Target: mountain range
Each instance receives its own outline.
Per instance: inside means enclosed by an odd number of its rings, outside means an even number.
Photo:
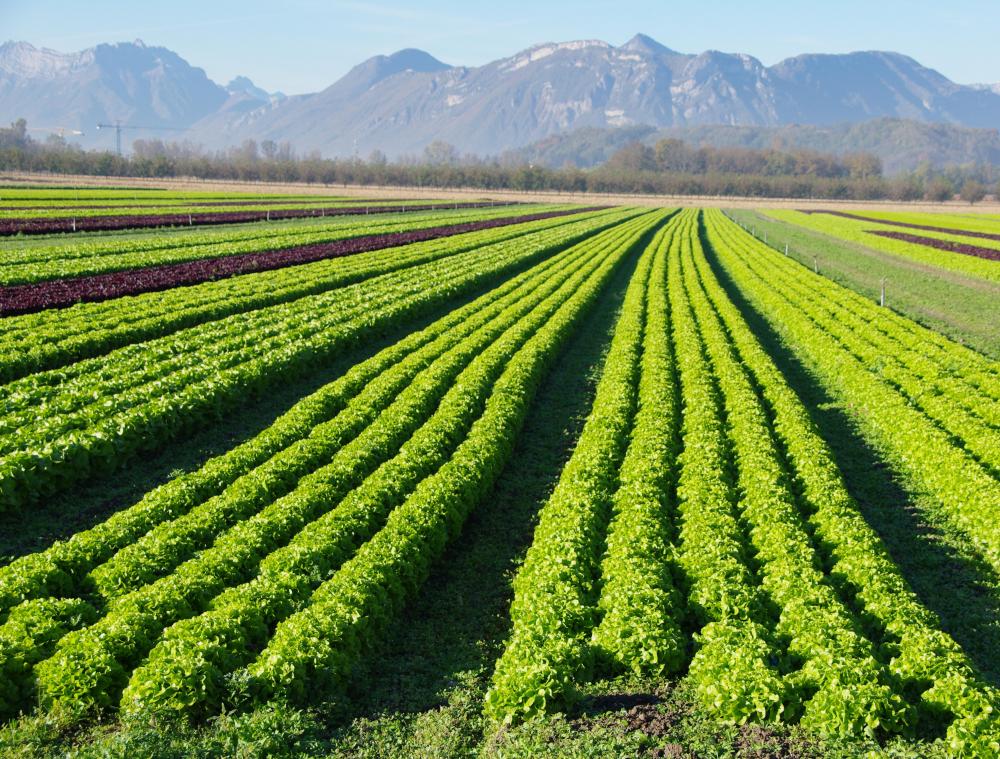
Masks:
[[[138,42],[105,44],[69,55],[15,41],[0,45],[0,120],[27,119],[31,128],[82,130],[81,143],[87,147],[111,147],[112,136],[93,128],[100,122],[184,131],[131,130],[122,136],[125,144],[138,137],[188,140],[215,149],[249,140],[289,141],[300,153],[317,150],[327,156],[366,155],[377,148],[391,157],[420,153],[432,140],[448,141],[461,152],[492,155],[559,138],[580,128],[678,130],[696,136],[706,127],[773,129],[795,124],[825,129],[883,119],[965,128],[985,140],[995,140],[1000,121],[1000,85],[959,85],[903,54],[873,51],[833,55],[801,55],[767,67],[750,55],[707,51],[696,55],[677,52],[640,33],[619,47],[597,40],[542,44],[479,67],[449,66],[423,51],[410,49],[366,60],[321,92],[289,96],[267,92],[241,76],[222,86],[172,51]]]

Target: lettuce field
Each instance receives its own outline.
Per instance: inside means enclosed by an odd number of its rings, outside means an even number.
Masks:
[[[989,341],[1000,328],[1000,220],[959,215],[581,207],[140,191],[3,189],[0,203],[0,754],[16,756],[997,756],[1000,748],[1000,365]],[[870,278],[892,278],[891,299],[873,297]],[[969,299],[941,296],[945,285],[969,288]]]

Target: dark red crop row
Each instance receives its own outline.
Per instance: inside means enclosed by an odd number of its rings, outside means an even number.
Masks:
[[[82,231],[108,231],[169,226],[212,225],[312,217],[373,214],[378,213],[474,208],[509,205],[514,203],[496,203],[471,202],[442,205],[373,206],[359,206],[261,211],[242,211],[211,213],[190,213],[107,216],[72,218],[25,218],[0,220],[0,237],[20,234],[43,234]]]
[[[870,234],[907,242],[931,247],[936,249],[964,254],[990,260],[1000,261],[1000,250],[932,238],[901,232],[877,230],[865,230]]]
[[[830,210],[808,210],[800,209],[800,212],[808,214],[821,213],[855,220],[915,229],[989,240],[1000,241],[1000,233],[991,233],[971,231],[939,226],[927,225],[884,219],[846,212]]]
[[[193,201],[181,203],[174,202],[174,205],[186,207],[210,207],[286,205],[317,206],[321,204],[330,202],[328,198],[317,198],[315,199],[293,199],[289,200],[275,199],[258,199],[203,201]],[[110,204],[106,202],[101,204],[84,204],[58,207],[64,210],[70,209],[77,210],[87,210],[136,208],[147,207],[151,204],[147,203],[142,205],[123,203]],[[52,205],[35,205],[33,206],[0,206],[1,211],[55,210]],[[371,204],[371,200],[347,198],[336,201],[347,207],[353,207],[358,205]],[[394,202],[405,203],[412,202],[412,199],[401,199],[393,198]],[[166,199],[165,205],[177,199]]]
[[[24,285],[0,287],[0,315],[34,312],[49,308],[62,307],[85,301],[98,301],[251,273],[418,242],[475,231],[596,210],[601,207],[591,207],[569,210],[555,211],[442,226],[397,233],[373,235],[326,243],[207,259]]]

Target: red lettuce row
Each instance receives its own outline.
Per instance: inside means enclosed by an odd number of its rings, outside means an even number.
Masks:
[[[1000,250],[916,235],[902,232],[875,230],[866,230],[867,233],[900,241],[931,247],[939,250],[948,251],[990,260],[1000,261]],[[955,234],[968,234],[964,232],[955,231]]]
[[[170,226],[224,224],[310,217],[380,213],[404,211],[422,211],[442,209],[442,205],[438,203],[427,205],[392,206],[343,206],[265,211],[247,211],[107,216],[96,216],[76,218],[23,218],[0,220],[0,236],[23,234],[43,234],[86,231],[103,231]],[[501,204],[477,202],[455,203],[454,208],[467,208],[488,207]]]
[[[278,250],[264,251],[100,274],[70,279],[50,281],[0,288],[0,315],[32,312],[84,302],[100,301],[146,292],[161,290],[244,274],[275,269],[379,249],[399,246],[443,237],[595,210],[597,208],[582,208],[471,222],[388,234],[380,234]]]

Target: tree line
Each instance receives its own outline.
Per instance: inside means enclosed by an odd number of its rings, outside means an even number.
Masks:
[[[169,143],[156,139],[134,141],[132,153],[124,157],[108,151],[84,150],[54,134],[42,142],[32,138],[23,119],[0,131],[0,170],[129,177],[191,177],[221,180],[320,183],[334,185],[370,185],[439,188],[460,187],[473,189],[781,198],[929,200],[944,201],[959,195],[968,202],[978,202],[991,192],[1000,197],[1000,175],[995,167],[973,166],[934,170],[927,166],[908,174],[885,178],[878,158],[864,153],[836,156],[814,152],[770,149],[692,147],[677,139],[665,139],[650,147],[637,142],[622,147],[603,165],[590,169],[546,167],[459,154],[455,147],[441,141],[429,144],[421,154],[390,161],[378,150],[366,158],[328,159],[315,152],[299,155],[289,143],[247,140],[237,147],[211,152],[191,143]]]

